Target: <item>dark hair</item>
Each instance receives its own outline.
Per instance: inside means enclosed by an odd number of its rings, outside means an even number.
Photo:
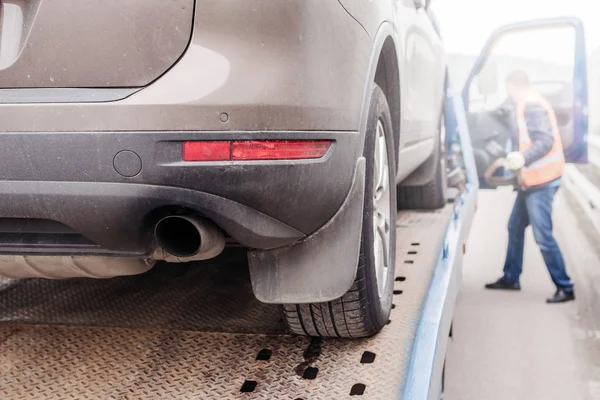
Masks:
[[[506,81],[511,84],[518,88],[529,88],[530,84],[529,78],[527,74],[524,70],[514,70],[507,75]]]

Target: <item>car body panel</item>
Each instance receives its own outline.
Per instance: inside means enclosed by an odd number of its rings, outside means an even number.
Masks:
[[[238,0],[204,0],[195,12],[194,33],[189,47],[177,64],[153,84],[120,101],[97,103],[51,103],[32,106],[27,104],[0,105],[3,118],[0,124],[0,131],[57,131],[175,131],[179,130],[232,131],[288,130],[292,131],[325,130],[356,131],[372,42],[361,26],[336,2],[324,2],[317,0],[297,0],[273,3],[267,0],[242,1]],[[220,118],[223,113],[227,114],[226,123]]]
[[[145,86],[160,76],[176,62],[186,49],[191,37],[194,12],[194,0],[110,0],[96,1],[50,0],[8,0],[3,2],[0,59],[0,88],[133,87]]]
[[[366,2],[351,0],[339,0],[348,12],[355,17],[372,37],[376,37],[383,23],[392,25],[392,31],[388,33],[394,39],[400,69],[401,117],[399,141],[397,183],[400,183],[428,158],[433,150],[433,139],[439,131],[440,116],[443,108],[446,64],[445,55],[441,39],[426,10],[422,7],[417,7],[414,0]]]

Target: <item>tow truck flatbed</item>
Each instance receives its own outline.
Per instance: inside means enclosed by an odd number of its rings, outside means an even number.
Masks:
[[[455,202],[436,212],[400,212],[398,218],[398,255],[394,307],[388,325],[376,337],[356,340],[313,339],[286,335],[276,307],[262,304],[254,300],[248,280],[230,272],[244,263],[233,250],[226,255],[227,259],[190,268],[163,266],[141,276],[117,278],[108,281],[74,280],[56,282],[41,280],[1,281],[0,368],[2,372],[1,398],[45,398],[66,397],[90,399],[136,398],[181,399],[344,399],[356,394],[365,399],[400,398],[405,391],[438,390],[441,377],[411,374],[411,365],[422,362],[433,367],[432,355],[444,353],[451,322],[440,317],[453,314],[438,307],[453,307],[459,278],[459,266],[462,249],[460,213],[468,211],[459,197]],[[418,332],[424,330],[438,334],[421,336],[415,341]]]

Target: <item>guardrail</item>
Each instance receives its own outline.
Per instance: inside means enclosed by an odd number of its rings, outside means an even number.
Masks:
[[[597,167],[600,167],[600,136],[596,135],[588,135],[589,155],[589,162]]]
[[[600,135],[596,134],[591,134],[589,135],[588,136],[588,144],[597,149],[600,149]]]
[[[600,233],[600,189],[595,185],[574,165],[567,165],[564,182],[565,186],[575,197],[598,232]],[[591,135],[588,137],[589,153],[589,163],[600,168],[600,136]]]

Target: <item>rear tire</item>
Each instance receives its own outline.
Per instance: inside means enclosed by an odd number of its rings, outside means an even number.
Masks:
[[[447,202],[447,194],[448,184],[446,156],[445,129],[445,125],[444,114],[441,115],[439,133],[436,138],[435,150],[425,163],[435,164],[435,172],[433,178],[423,186],[405,187],[398,186],[397,193],[398,209],[436,209],[444,207]]]
[[[341,298],[330,302],[281,306],[283,317],[291,331],[296,334],[313,336],[354,338],[372,336],[383,328],[388,320],[392,304],[395,263],[396,224],[395,156],[391,117],[389,108],[385,95],[378,86],[374,85],[371,100],[364,150],[364,156],[366,160],[366,174],[362,232],[360,252],[356,278],[350,290]]]

